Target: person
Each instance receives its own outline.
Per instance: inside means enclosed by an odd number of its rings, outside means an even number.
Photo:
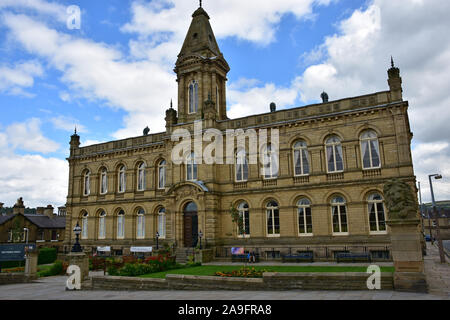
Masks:
[[[256,261],[255,253],[252,251],[253,252],[249,253],[249,261],[251,264],[251,262],[255,263]]]

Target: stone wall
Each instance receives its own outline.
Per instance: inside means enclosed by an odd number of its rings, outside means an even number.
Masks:
[[[1,273],[0,276],[0,285],[16,284],[21,283],[26,283],[30,282],[35,279],[25,275],[26,274],[20,273]]]
[[[115,290],[119,291],[136,290],[230,290],[242,291],[245,290],[249,291],[270,290],[367,290],[367,280],[370,274],[362,273],[264,273],[263,278],[252,279],[242,278],[226,278],[211,276],[175,275],[167,275],[165,279],[157,279],[126,277],[121,277],[99,276],[92,277],[92,290]],[[381,290],[393,290],[393,273],[381,273]]]

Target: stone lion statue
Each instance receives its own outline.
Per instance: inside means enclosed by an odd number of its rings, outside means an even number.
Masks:
[[[418,208],[416,200],[413,192],[408,184],[397,179],[394,179],[387,182],[384,186],[384,191],[385,201],[388,212],[389,220],[406,219],[413,219],[417,217]]]

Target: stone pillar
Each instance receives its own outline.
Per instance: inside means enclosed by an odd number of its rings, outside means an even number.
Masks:
[[[30,279],[36,279],[37,277],[38,254],[38,249],[34,251],[30,251],[26,253],[25,270],[25,276],[29,278]]]
[[[391,220],[386,222],[390,228],[391,247],[395,270],[394,277],[394,288],[399,291],[414,292],[428,292],[424,269],[424,265],[421,241],[421,235],[418,231],[419,219],[409,219],[407,220]]]
[[[80,268],[81,272],[81,281],[83,281],[88,277],[89,273],[89,257],[83,252],[69,252],[71,253],[67,254],[67,258],[69,265],[76,265]]]

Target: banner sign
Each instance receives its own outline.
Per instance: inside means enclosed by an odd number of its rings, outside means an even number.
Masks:
[[[25,255],[26,251],[33,251],[37,248],[35,244],[8,244],[6,245],[0,245],[0,261],[21,261],[25,259]]]
[[[230,249],[232,250],[231,251],[232,255],[243,255],[244,253],[244,248],[242,247],[234,247]]]
[[[152,247],[131,247],[130,250],[131,252],[140,253],[147,253],[152,252]]]
[[[97,247],[97,251],[100,252],[109,252],[111,251],[111,247],[107,246],[109,247]]]

